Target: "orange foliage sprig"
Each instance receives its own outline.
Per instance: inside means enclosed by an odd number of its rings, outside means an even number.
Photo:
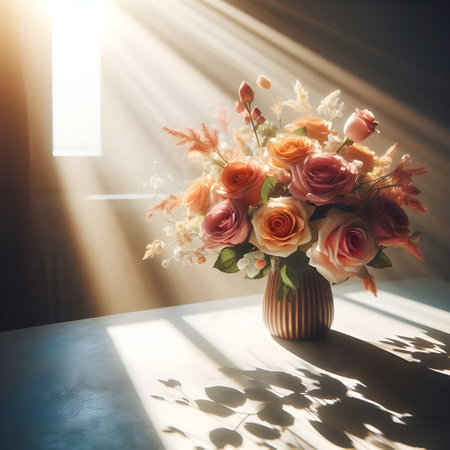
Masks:
[[[146,215],[146,219],[151,219],[156,211],[160,210],[166,214],[170,213],[172,210],[178,207],[182,204],[183,197],[184,193],[179,193],[177,194],[173,194],[168,197],[153,207],[148,211]]]
[[[201,133],[196,132],[193,128],[189,128],[182,130],[177,130],[166,127],[163,127],[164,130],[179,140],[175,142],[175,146],[187,145],[189,146],[186,152],[185,156],[189,156],[193,151],[205,155],[209,155],[213,152],[217,153],[225,161],[219,150],[219,138],[217,129],[213,128],[209,129],[204,122],[201,125]]]

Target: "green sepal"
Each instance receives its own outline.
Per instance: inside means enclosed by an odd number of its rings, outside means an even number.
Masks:
[[[306,127],[301,127],[303,128],[298,128],[291,133],[291,134],[303,136],[307,136],[307,132]]]
[[[369,266],[378,269],[380,269],[388,267],[392,267],[392,264],[388,257],[383,251],[384,247],[380,247],[378,251],[376,256],[368,263],[366,264]]]
[[[267,202],[275,189],[278,183],[278,181],[273,177],[269,175],[270,176],[267,176],[264,182],[261,187],[261,200],[263,204]]]
[[[228,273],[235,273],[239,271],[237,264],[238,261],[242,258],[244,254],[256,250],[256,247],[251,244],[247,242],[231,247],[227,247],[222,249],[213,267],[223,272]]]

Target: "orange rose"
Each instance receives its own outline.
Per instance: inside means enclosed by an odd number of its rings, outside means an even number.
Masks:
[[[261,201],[261,188],[267,176],[265,170],[258,164],[250,159],[243,159],[228,163],[225,167],[220,178],[225,189],[228,197],[236,199],[240,203],[245,206],[252,205],[258,205]]]
[[[314,144],[308,137],[291,134],[287,134],[280,137],[270,139],[267,145],[267,149],[269,153],[276,161],[280,162],[282,167],[293,165],[302,162],[310,152],[314,151]]]
[[[252,219],[253,230],[250,236],[249,242],[257,246],[259,250],[267,254],[277,256],[286,257],[295,252],[300,245],[307,243],[311,240],[311,233],[309,227],[308,220],[312,212],[313,208],[302,203],[292,197],[282,197],[278,198],[271,198],[267,203],[257,210]]]
[[[214,179],[208,174],[194,180],[184,194],[183,202],[190,214],[195,213],[206,212],[213,202],[212,199],[218,187],[214,182]]]
[[[339,153],[343,158],[349,161],[357,160],[362,162],[361,170],[365,173],[369,173],[374,169],[374,165],[377,158],[374,152],[367,147],[360,144],[355,143],[349,146],[344,146]]]
[[[292,132],[299,128],[306,128],[306,132],[308,137],[312,139],[316,139],[321,144],[327,141],[328,135],[332,132],[331,123],[323,119],[316,117],[303,117],[298,119],[294,122],[285,127],[287,132]]]

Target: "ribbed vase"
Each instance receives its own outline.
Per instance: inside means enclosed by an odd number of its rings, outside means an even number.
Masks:
[[[273,269],[269,274],[263,302],[263,320],[272,335],[285,339],[296,340],[318,339],[325,337],[332,324],[334,315],[334,303],[330,283],[314,269],[302,272],[299,287],[296,292],[278,300],[277,296],[281,280],[279,269]]]

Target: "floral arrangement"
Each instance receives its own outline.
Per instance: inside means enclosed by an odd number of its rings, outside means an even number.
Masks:
[[[272,97],[270,80],[260,74],[256,84],[273,98],[272,112],[277,123],[268,121],[255,103],[255,93],[249,83],[242,82],[235,108],[244,123],[240,130],[229,127],[233,117],[223,110],[216,115],[217,124],[209,127],[203,122],[200,131],[163,128],[178,140],[175,145],[187,145],[185,157],[199,163],[203,174],[191,183],[185,192],[173,194],[151,208],[147,215],[148,220],[159,210],[173,223],[165,229],[172,242],[157,239],[147,246],[144,260],[160,254],[171,244],[174,252],[161,263],[167,268],[173,260],[191,264],[205,264],[209,255],[215,255],[214,267],[228,273],[243,271],[249,279],[263,278],[273,268],[280,270],[282,282],[278,294],[281,299],[299,286],[299,273],[313,267],[331,283],[340,283],[353,276],[362,279],[366,288],[376,294],[376,284],[367,267],[378,268],[392,266],[384,250],[388,247],[402,247],[423,261],[423,257],[418,245],[420,233],[411,233],[405,207],[412,210],[427,211],[418,199],[419,189],[412,184],[412,177],[426,173],[425,167],[411,167],[410,155],[403,155],[397,165],[393,164],[397,143],[380,156],[360,143],[376,132],[379,125],[371,111],[355,109],[346,122],[342,134],[333,128],[333,121],[344,114],[339,90],[332,92],[321,101],[317,109],[318,116],[313,116],[307,93],[298,80],[294,86],[296,99],[286,100]],[[284,107],[296,111],[297,118],[283,126],[282,117]],[[185,219],[177,220],[173,214],[173,209],[184,207]]]

